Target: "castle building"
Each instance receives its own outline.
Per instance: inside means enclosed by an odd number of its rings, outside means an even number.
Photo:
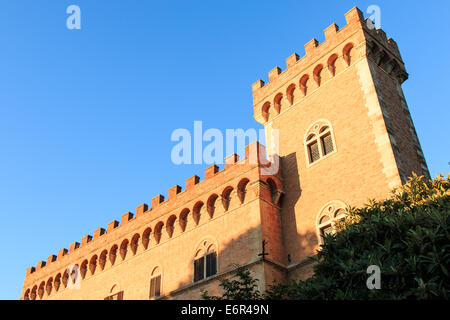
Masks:
[[[283,71],[277,67],[269,72],[269,82],[258,81],[252,85],[254,119],[265,126],[266,136],[278,136],[278,144],[267,138],[267,150],[257,142],[247,145],[245,160],[234,154],[225,158],[225,168],[221,171],[214,165],[206,169],[203,182],[195,175],[186,180],[185,191],[177,185],[169,189],[167,201],[161,194],[152,199],[151,208],[145,203],[137,207],[135,216],[129,212],[123,215],[120,222],[115,221],[76,242],[27,270],[20,299],[199,299],[203,289],[214,295],[220,293],[219,280],[232,276],[238,265],[248,268],[259,281],[260,290],[264,290],[276,280],[291,279],[306,279],[312,275],[312,265],[308,257],[314,255],[319,248],[322,235],[333,231],[334,223],[345,215],[346,205],[361,206],[370,198],[381,199],[387,197],[392,189],[401,185],[414,172],[429,178],[429,173],[403,93],[401,85],[408,77],[397,44],[380,29],[374,30],[357,7],[345,14],[347,25],[339,29],[335,23],[325,29],[325,41],[319,45],[315,38],[305,45],[305,56],[292,55],[286,59],[287,68]],[[275,161],[279,162],[278,170],[267,170]]]

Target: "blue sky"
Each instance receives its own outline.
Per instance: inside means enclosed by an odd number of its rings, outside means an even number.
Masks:
[[[169,157],[175,143],[170,141],[171,132],[177,128],[192,129],[194,120],[202,120],[204,128],[262,128],[252,118],[251,84],[260,78],[267,80],[267,72],[277,65],[285,69],[285,59],[294,52],[304,55],[303,45],[314,37],[324,41],[323,30],[333,22],[345,26],[344,14],[356,4],[364,12],[371,3],[381,7],[381,27],[398,43],[410,77],[403,87],[432,176],[449,171],[450,154],[449,135],[448,81],[450,44],[446,35],[449,1],[418,2],[406,1],[223,1],[59,0],[0,0],[0,212],[2,224],[0,239],[0,299],[17,299],[20,295],[26,269],[94,231],[143,203],[160,193],[167,195],[167,189],[176,184],[185,186],[185,179],[195,174],[202,177],[204,165],[174,165]],[[82,11],[82,30],[66,29],[66,7],[77,4]]]

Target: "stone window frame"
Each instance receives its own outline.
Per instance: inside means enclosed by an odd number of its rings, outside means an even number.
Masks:
[[[325,159],[333,155],[338,151],[335,137],[333,128],[331,122],[325,119],[320,119],[313,123],[308,129],[305,134],[304,139],[305,154],[306,164],[307,168],[308,168]],[[330,135],[333,146],[333,151],[326,154],[324,152],[323,138],[328,135]],[[313,143],[317,143],[319,151],[319,158],[315,161],[311,161],[310,151],[310,147]]]
[[[219,253],[217,242],[210,238],[202,240],[197,246],[192,261],[193,272],[192,277],[192,283],[197,283],[202,281],[213,277],[219,273]],[[216,267],[215,273],[209,276],[206,275],[207,267],[206,258],[210,253],[215,253]],[[200,279],[195,279],[195,264],[197,260],[202,258],[204,259],[203,264],[203,277]]]
[[[331,227],[334,234],[335,232],[335,228],[336,222],[340,221],[347,216],[347,205],[343,201],[337,200],[333,200],[324,205],[319,212],[317,216],[316,225],[316,229],[318,240],[319,245],[322,245],[324,243],[323,240],[322,230],[326,228]],[[328,218],[324,222],[320,222],[325,218]],[[338,214],[341,210],[343,213]]]

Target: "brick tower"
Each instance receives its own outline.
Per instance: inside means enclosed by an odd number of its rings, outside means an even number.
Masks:
[[[277,67],[269,72],[269,82],[257,81],[253,86],[254,118],[265,126],[266,137],[278,130],[279,141],[277,145],[270,139],[266,139],[269,153],[278,153],[281,159],[282,176],[285,193],[281,208],[281,213],[285,258],[289,276],[295,278],[305,278],[311,274],[305,259],[312,254],[320,241],[320,232],[330,232],[334,220],[341,214],[343,205],[361,206],[370,198],[385,198],[392,188],[399,186],[414,172],[429,178],[427,167],[402,90],[401,85],[408,77],[398,47],[392,39],[388,39],[384,31],[371,28],[370,21],[364,19],[361,11],[355,7],[345,15],[347,25],[340,29],[335,23],[324,30],[326,40],[319,45],[315,38],[305,45],[306,55],[300,59],[296,53],[286,59],[287,68],[283,72]]]
[[[239,160],[236,154],[227,156],[223,171],[214,165],[206,169],[202,182],[196,174],[186,180],[185,191],[178,184],[168,190],[168,200],[159,194],[153,198],[150,206],[143,204],[136,208],[136,215],[126,212],[119,222],[115,221],[74,243],[27,270],[20,299],[198,299],[205,288],[212,294],[218,293],[220,280],[231,276],[238,266],[246,266],[258,280],[262,291],[275,280],[308,278],[312,273],[312,267],[307,257],[315,254],[324,233],[332,232],[335,221],[343,217],[346,205],[361,206],[370,198],[380,199],[387,196],[392,188],[399,186],[414,172],[430,177],[400,85],[408,78],[396,43],[381,30],[370,29],[357,7],[346,13],[347,25],[340,29],[334,24],[325,29],[326,41],[319,45],[315,38],[305,45],[306,55],[300,59],[296,53],[287,58],[287,68],[283,73],[278,67],[269,72],[269,82],[257,81],[253,86],[254,118],[265,126],[268,153],[274,155],[272,164],[266,161],[264,148],[256,142],[246,147],[246,159]]]

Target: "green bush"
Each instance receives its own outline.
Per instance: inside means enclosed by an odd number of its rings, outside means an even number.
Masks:
[[[353,299],[448,299],[450,295],[449,289],[450,241],[448,223],[450,214],[450,180],[441,176],[429,181],[414,175],[405,185],[394,191],[391,198],[383,201],[372,201],[362,209],[349,208],[347,218],[337,225],[338,233],[324,237],[324,243],[317,255],[311,258],[315,261],[314,276],[306,281],[296,281],[274,285],[263,295],[247,295],[254,298],[283,299],[326,299],[330,300]],[[369,290],[366,284],[369,275],[366,268],[371,265],[378,265],[381,271],[381,288]],[[232,298],[224,287],[226,293],[222,298],[227,299]],[[240,297],[234,291],[234,297]]]

